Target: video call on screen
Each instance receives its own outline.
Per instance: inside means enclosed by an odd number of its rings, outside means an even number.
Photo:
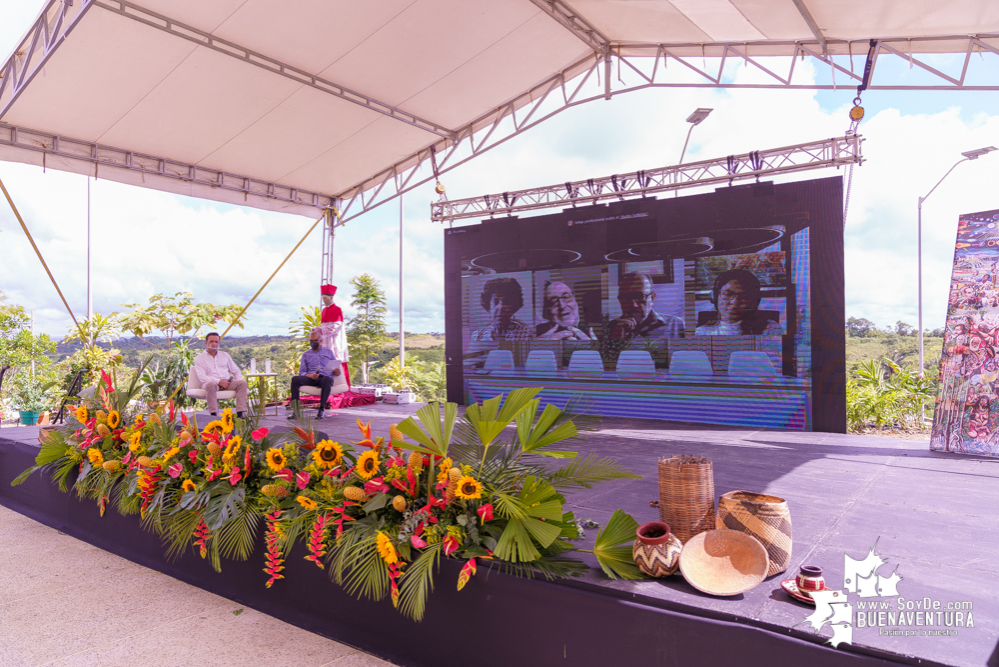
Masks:
[[[578,205],[555,214],[521,218],[501,217],[445,231],[447,347],[449,398],[467,405],[521,386],[544,386],[544,401],[563,405],[575,397],[577,410],[597,414],[807,430],[839,430],[840,409],[836,394],[843,381],[843,310],[841,178],[776,185],[769,183],[719,189],[715,193],[677,198],[648,198],[603,205]],[[839,334],[826,329],[836,317]],[[829,396],[812,396],[818,386]],[[816,332],[816,314],[825,328]]]

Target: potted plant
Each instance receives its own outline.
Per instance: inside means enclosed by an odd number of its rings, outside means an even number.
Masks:
[[[50,385],[42,385],[38,378],[24,377],[19,379],[13,395],[14,402],[20,413],[20,425],[33,425],[37,423],[39,413],[47,408],[49,401],[46,392]]]

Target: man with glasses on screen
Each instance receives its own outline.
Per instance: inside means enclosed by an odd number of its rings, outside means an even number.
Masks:
[[[536,326],[536,338],[543,340],[561,340],[588,341],[593,339],[592,331],[588,334],[576,326],[580,323],[579,308],[574,292],[570,286],[562,282],[545,281],[543,292],[543,316],[546,321]]]
[[[656,293],[651,278],[643,273],[632,272],[625,275],[620,280],[617,297],[622,311],[622,316],[610,322],[609,339],[614,340],[627,340],[635,337],[682,338],[685,334],[684,322],[681,318],[669,315],[663,316],[657,313],[653,308]]]

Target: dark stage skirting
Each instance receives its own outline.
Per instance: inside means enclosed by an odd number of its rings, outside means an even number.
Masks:
[[[830,648],[809,634],[705,609],[701,609],[578,581],[526,580],[483,568],[460,593],[455,587],[461,563],[444,559],[422,623],[415,623],[399,615],[387,600],[378,603],[351,598],[328,580],[327,572],[304,560],[301,548],[286,561],[286,578],[265,589],[264,558],[260,547],[249,561],[224,561],[221,574],[190,551],[177,561],[167,562],[160,538],[141,529],[138,516],[123,517],[111,508],[100,518],[95,502],[60,492],[46,475],[35,474],[21,486],[11,487],[10,480],[33,463],[37,448],[0,439],[0,504],[105,550],[313,632],[402,665],[681,665],[788,665],[813,667],[853,665],[916,664],[916,660],[855,647]]]

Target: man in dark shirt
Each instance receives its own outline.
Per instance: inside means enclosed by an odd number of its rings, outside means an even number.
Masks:
[[[313,330],[310,335],[310,350],[303,353],[300,363],[299,375],[292,378],[291,383],[291,403],[289,407],[293,412],[287,417],[292,420],[299,405],[300,388],[304,385],[317,387],[321,388],[320,405],[316,418],[322,420],[333,383],[333,377],[339,375],[341,363],[330,349],[321,346],[318,330]]]

